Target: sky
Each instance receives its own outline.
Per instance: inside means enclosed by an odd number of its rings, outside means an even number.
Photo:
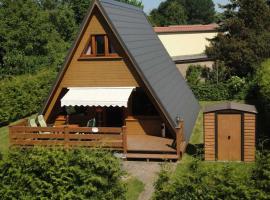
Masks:
[[[142,0],[142,1],[144,5],[144,9],[146,13],[149,13],[153,8],[157,8],[160,3],[161,2],[165,0]],[[221,10],[217,8],[219,7],[217,5],[220,4],[225,4],[229,1],[227,0],[213,0],[215,3],[216,4],[216,9],[219,11]]]

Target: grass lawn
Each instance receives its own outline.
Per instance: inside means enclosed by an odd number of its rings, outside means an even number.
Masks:
[[[8,126],[3,126],[5,127],[0,127],[0,152],[4,155],[6,155],[8,152],[9,145],[8,130]],[[11,125],[15,125],[21,121],[22,120],[18,120],[18,121],[11,123]],[[36,116],[34,115],[31,116],[27,118],[30,118]]]
[[[8,133],[8,128],[7,126],[5,127],[0,128],[0,152],[4,154],[4,155],[7,154],[9,144]]]
[[[222,103],[220,102],[200,102],[201,108],[202,108],[200,112],[190,140],[189,147],[183,157],[183,158],[177,166],[176,170],[174,175],[179,177],[180,176],[185,173],[187,173],[188,167],[190,163],[194,158],[194,154],[199,153],[201,153],[197,150],[203,147],[203,108],[207,105],[218,103]],[[233,168],[240,176],[242,175],[244,176],[248,174],[252,168],[254,164],[253,163],[233,162],[211,162],[203,161],[201,167],[203,167],[210,170],[213,169],[218,170],[222,170],[224,166],[228,166]]]
[[[144,184],[139,180],[133,177],[130,178],[126,181],[127,187],[126,199],[131,200],[138,200],[138,198],[140,194],[144,189]]]

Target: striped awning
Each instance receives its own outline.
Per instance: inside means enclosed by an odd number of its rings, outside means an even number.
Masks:
[[[70,87],[65,95],[61,100],[61,106],[92,106],[111,107],[109,106],[118,107],[127,107],[128,105],[128,100],[131,94],[131,93],[135,87]]]

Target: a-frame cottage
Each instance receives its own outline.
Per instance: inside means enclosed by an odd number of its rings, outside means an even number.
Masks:
[[[195,123],[199,109],[199,105],[193,94],[153,30],[144,13],[141,9],[130,5],[111,0],[94,0],[91,5],[77,38],[67,57],[41,113],[44,117],[46,125],[51,123],[51,127],[30,127],[24,126],[10,127],[10,137],[12,145],[48,145],[83,146],[89,147],[98,146],[117,149],[124,152],[123,156],[129,158],[179,159],[184,151]],[[21,134],[26,137],[17,137]]]

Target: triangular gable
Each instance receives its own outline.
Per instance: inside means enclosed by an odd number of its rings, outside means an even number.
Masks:
[[[166,119],[170,128],[173,130],[179,125],[176,122],[176,117],[179,116],[185,121],[185,136],[188,141],[196,120],[199,109],[199,105],[192,92],[179,72],[155,33],[152,28],[142,10],[136,7],[111,0],[97,0],[92,3],[89,11],[78,38],[75,43],[75,47],[81,37],[82,33],[94,7],[97,6],[101,11],[110,27],[122,46],[136,70],[136,72],[142,81],[145,87],[155,102],[162,114]],[[59,76],[58,81],[55,86],[51,96],[55,94],[55,88],[58,84],[68,64],[72,51],[71,51],[69,55],[62,71]],[[49,99],[46,104],[48,107]],[[43,111],[47,108],[45,107]]]

